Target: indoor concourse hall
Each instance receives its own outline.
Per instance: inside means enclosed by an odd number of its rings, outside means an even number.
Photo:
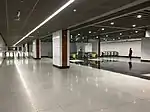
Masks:
[[[0,74],[0,112],[150,112],[150,40],[150,0],[0,0]]]

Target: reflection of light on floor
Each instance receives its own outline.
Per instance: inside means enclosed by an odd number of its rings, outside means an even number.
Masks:
[[[24,87],[29,98],[31,104],[35,111],[35,112],[39,112],[35,105],[34,104],[32,100],[32,97],[30,91],[24,78],[22,75],[22,73],[18,65],[18,61],[15,61],[15,65],[19,74],[21,81]]]
[[[7,52],[6,55],[6,57],[9,57],[9,52]]]
[[[3,60],[1,58],[0,61],[0,66],[2,64]]]
[[[150,74],[142,74],[142,76],[145,76],[150,77]]]
[[[1,51],[0,53],[0,57],[3,57],[3,53]]]
[[[82,60],[71,60],[69,61],[74,63],[77,62],[85,62]]]

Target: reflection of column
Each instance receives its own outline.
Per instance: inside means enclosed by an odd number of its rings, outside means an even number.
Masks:
[[[33,49],[32,47],[33,57],[35,59],[41,59],[41,40],[37,39],[33,41],[33,47],[32,45]]]
[[[145,38],[142,38],[141,47],[141,61],[150,61],[150,30],[147,30],[145,34]]]
[[[70,56],[69,58],[70,52],[70,44],[69,35],[70,35],[68,30],[62,30],[58,31],[54,33],[53,34],[53,65],[59,68],[69,68],[70,65],[69,60]]]

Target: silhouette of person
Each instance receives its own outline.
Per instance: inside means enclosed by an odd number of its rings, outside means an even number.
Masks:
[[[131,47],[129,51],[129,55],[130,61],[132,58],[132,56],[133,52]]]
[[[133,69],[132,68],[132,62],[130,62],[132,61],[128,62],[129,66],[129,70]]]

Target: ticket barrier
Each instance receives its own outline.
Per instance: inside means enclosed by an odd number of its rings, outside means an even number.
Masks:
[[[106,51],[102,52],[102,55],[100,56],[105,57],[115,57],[119,56],[119,53],[116,51]]]
[[[9,59],[14,59],[15,57],[15,52],[7,51],[6,54],[6,58]]]

